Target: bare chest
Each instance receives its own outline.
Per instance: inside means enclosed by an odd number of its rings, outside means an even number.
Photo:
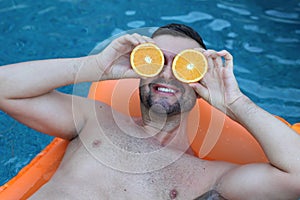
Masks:
[[[70,143],[60,167],[50,182],[37,193],[37,199],[50,195],[58,199],[163,199],[193,199],[212,189],[213,186],[222,173],[222,167],[183,153],[167,147],[163,147],[146,137],[138,137],[139,134],[135,128],[126,127],[127,122],[121,121],[119,123],[102,120],[101,124],[94,123],[88,124],[82,131],[79,137]]]
[[[119,160],[120,163],[115,162],[104,161],[94,156],[82,145],[82,146],[72,153],[67,152],[60,168],[51,182],[48,188],[54,189],[56,191],[62,190],[66,197],[74,197],[82,199],[89,197],[89,199],[193,199],[210,190],[214,182],[218,175],[210,173],[205,162],[188,155],[181,155],[178,159],[168,163],[165,161],[165,166],[155,164],[153,160],[143,159],[144,164],[140,164],[141,160],[138,162],[132,162],[132,158],[118,157],[117,154],[110,158],[113,160]],[[132,167],[129,167],[129,159]]]

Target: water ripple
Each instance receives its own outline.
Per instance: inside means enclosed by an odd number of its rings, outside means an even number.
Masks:
[[[260,18],[257,16],[251,16],[250,18],[254,20],[258,20]]]
[[[18,5],[14,5],[10,7],[0,9],[0,13],[12,11],[20,9],[23,9],[28,7],[29,6],[24,4],[20,4]]]
[[[233,49],[234,40],[230,39],[231,40],[226,40],[225,47],[228,49]]]
[[[235,38],[239,35],[238,34],[234,32],[230,32],[226,35],[231,38]]]
[[[294,88],[279,87],[275,87],[275,86],[271,88],[267,87],[265,87],[255,81],[247,79],[239,78],[237,77],[239,84],[247,87],[242,89],[246,90],[251,96],[259,97],[257,98],[262,99],[269,99],[287,102],[291,101],[295,102],[300,103],[300,89]],[[273,92],[275,91],[280,91],[280,95],[278,95],[278,92]],[[294,97],[293,98],[293,99],[290,98]]]
[[[111,36],[113,36],[119,34],[123,32],[124,32],[124,30],[119,28],[116,28],[112,31]]]
[[[263,49],[259,47],[253,46],[252,46],[248,43],[243,43],[243,46],[247,51],[255,53],[259,53],[263,52]]]
[[[241,73],[245,73],[250,74],[251,72],[251,71],[244,67],[240,66],[236,64],[235,63],[234,70],[235,71]]]
[[[226,28],[231,26],[230,22],[227,21],[222,19],[216,19],[209,24],[207,25],[214,31],[221,31]]]
[[[237,8],[221,4],[217,4],[217,7],[224,9],[229,10],[235,13],[242,15],[251,15],[251,12],[247,10],[239,8]]]
[[[56,7],[52,6],[50,7],[49,7],[45,9],[38,11],[38,14],[41,15],[49,12],[56,9]]]
[[[287,102],[284,103],[286,104],[280,104],[270,103],[270,101],[265,101],[267,102],[259,103],[260,104],[258,105],[267,110],[269,110],[277,113],[272,113],[280,116],[284,116],[286,119],[286,117],[295,118],[296,117],[300,118],[299,113],[296,112],[299,110],[299,107],[295,106],[287,105],[289,106],[285,105],[289,103]]]
[[[267,10],[264,12],[268,15],[275,17],[289,19],[298,19],[299,17],[298,13],[293,13],[283,12],[275,10]]]
[[[299,39],[295,38],[291,38],[277,37],[279,38],[275,38],[276,43],[277,42],[284,43],[298,43],[299,41]]]
[[[135,28],[139,28],[145,25],[145,21],[137,20],[136,21],[132,21],[128,23],[127,24],[128,27]]]
[[[191,11],[193,12],[190,12],[186,15],[170,16],[162,16],[161,19],[164,20],[176,20],[180,21],[184,23],[192,23],[198,21],[212,19],[214,18],[210,15],[206,13],[195,11]]]
[[[136,11],[134,10],[127,10],[126,12],[125,10],[125,15],[130,16],[137,14],[136,13]]]
[[[266,10],[265,12],[266,16],[263,16],[270,20],[278,22],[294,24],[300,24],[299,18],[299,14],[297,13],[292,12],[292,13],[287,12],[283,12],[275,10]]]
[[[266,33],[266,31],[262,29],[259,29],[261,28],[257,25],[251,24],[247,24],[242,27],[246,30],[248,30],[258,33]]]
[[[297,65],[297,67],[300,63],[300,59],[295,60],[285,59],[275,55],[269,54],[267,54],[266,57],[272,59],[281,64],[288,65]]]
[[[12,129],[16,126],[17,126],[17,122],[12,118],[8,116],[9,115],[4,112],[3,113],[0,109],[0,136],[5,133]]]

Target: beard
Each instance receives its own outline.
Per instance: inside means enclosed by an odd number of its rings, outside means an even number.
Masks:
[[[146,96],[145,101],[146,99],[146,105],[143,100],[142,102],[146,108],[150,109],[156,113],[161,114],[166,114],[169,116],[175,115],[181,113],[181,108],[180,104],[178,100],[175,103],[171,104],[169,103],[167,98],[163,98],[154,101],[151,95],[152,94],[150,94]]]
[[[176,80],[167,81],[159,78],[146,85],[140,84],[140,94],[139,92],[141,104],[143,104],[147,109],[152,111],[158,114],[167,114],[167,116],[171,116],[179,114],[185,112],[190,111],[193,107],[195,105],[196,99],[194,91],[193,90],[191,95],[188,91],[186,94],[186,91],[184,87]],[[176,101],[172,100],[174,101],[171,103],[169,97],[165,97],[155,98],[155,95],[153,89],[153,84],[161,84],[165,83],[168,84],[173,85],[180,90],[181,94],[179,97],[176,97]]]

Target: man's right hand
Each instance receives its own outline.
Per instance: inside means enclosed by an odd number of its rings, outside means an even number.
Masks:
[[[136,73],[134,71],[131,66],[130,61],[130,54],[134,47],[140,44],[148,42],[154,43],[153,39],[148,37],[140,35],[136,33],[131,35],[127,34],[118,38],[114,40],[100,53],[96,57],[98,65],[102,73],[98,80],[102,80],[120,79],[125,78],[139,78],[140,76]]]

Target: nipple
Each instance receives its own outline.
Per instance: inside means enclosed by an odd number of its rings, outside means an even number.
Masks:
[[[178,193],[176,189],[174,189],[170,191],[169,195],[171,199],[175,199],[176,198]]]
[[[94,148],[98,148],[100,146],[101,142],[101,141],[96,139],[96,141],[95,139],[92,143],[92,147]]]

